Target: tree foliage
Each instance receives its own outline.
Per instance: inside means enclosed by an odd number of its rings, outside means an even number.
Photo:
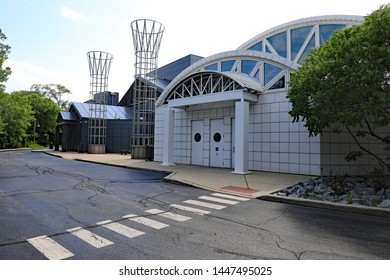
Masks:
[[[0,144],[0,148],[8,148],[25,147],[30,142],[36,142],[43,145],[47,145],[49,141],[54,139],[56,123],[56,119],[61,109],[66,110],[69,102],[63,100],[64,94],[69,94],[70,90],[61,85],[56,84],[42,85],[33,85],[31,91],[19,91],[8,94],[4,92],[5,87],[2,83],[6,82],[12,70],[8,67],[3,68],[3,64],[8,58],[10,51],[10,46],[1,43],[6,37],[0,28]]]
[[[47,146],[54,138],[56,125],[56,119],[60,110],[60,109],[55,102],[34,92],[26,91],[18,91],[11,94],[1,93],[0,96],[0,118],[3,122],[3,131],[0,132],[0,148],[11,148],[24,147],[32,142]]]
[[[290,113],[294,121],[303,120],[311,136],[320,134],[326,129],[334,129],[340,127],[348,131],[359,148],[358,152],[353,150],[346,158],[351,161],[364,154],[372,155],[381,165],[390,169],[390,159],[378,156],[378,152],[362,144],[362,140],[368,138],[375,139],[381,143],[387,154],[390,150],[390,136],[381,134],[390,123],[390,4],[381,7],[365,18],[363,24],[338,31],[322,46],[312,51],[299,69],[291,76],[288,97],[292,104],[292,109]]]
[[[43,85],[39,84],[35,84],[31,86],[30,90],[37,93],[42,96],[45,97],[49,98],[55,102],[61,109],[65,111],[68,109],[69,105],[69,101],[65,100],[64,99],[64,95],[69,94],[71,94],[71,91],[64,86],[59,84],[47,84]]]
[[[50,141],[54,139],[55,134],[56,122],[57,117],[61,109],[54,101],[48,98],[41,96],[35,92],[25,91],[18,91],[13,93],[13,95],[27,96],[27,100],[31,107],[34,117],[34,121],[30,125],[27,131],[29,136],[29,141],[35,140],[38,144],[47,145]]]
[[[12,94],[0,93],[0,118],[3,123],[3,129],[0,134],[0,148],[10,148],[21,147],[25,146],[26,141],[28,137],[27,131],[31,124],[34,120],[33,112],[26,96],[14,95]]]
[[[0,93],[4,92],[5,88],[5,87],[2,83],[6,82],[8,80],[8,76],[11,74],[11,70],[10,67],[7,67],[3,68],[3,66],[4,62],[8,59],[8,55],[10,52],[10,46],[2,43],[1,41],[5,40],[6,38],[5,34],[3,34],[1,28],[0,29]]]

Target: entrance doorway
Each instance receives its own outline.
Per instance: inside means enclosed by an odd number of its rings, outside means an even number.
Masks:
[[[223,149],[224,145],[224,123],[223,119],[213,119],[212,121],[211,119],[210,136],[210,166],[215,167],[224,167],[224,153]]]
[[[192,138],[191,159],[191,164],[196,165],[203,165],[203,149],[204,129],[203,120],[199,120],[195,121],[192,121]]]

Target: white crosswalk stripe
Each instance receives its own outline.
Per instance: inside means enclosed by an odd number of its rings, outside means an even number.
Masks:
[[[93,246],[96,248],[101,248],[110,245],[114,244],[113,242],[100,236],[80,227],[69,229],[66,231],[68,232],[79,238],[84,241]]]
[[[181,215],[169,212],[165,212],[157,209],[152,209],[145,211],[145,212],[153,214],[156,214],[163,217],[173,220],[181,222],[188,220],[192,219],[191,218],[186,216]]]
[[[74,256],[74,254],[62,246],[52,239],[45,235],[29,239],[26,240],[44,255],[49,259],[52,260],[60,260],[68,258]]]
[[[211,194],[211,195],[220,197],[230,199],[241,201],[248,201],[251,199],[247,198],[241,197],[230,195],[225,194],[221,193],[215,193]]]
[[[69,258],[75,255],[51,238],[45,235],[27,239],[27,241],[49,259],[58,260]],[[218,193],[211,193],[210,196],[205,195],[197,198],[200,200],[195,200],[191,199],[183,201],[183,203],[218,210],[226,208],[223,204],[230,205],[234,205],[251,199],[233,195]],[[79,227],[66,230],[66,231],[96,248],[101,248],[115,243],[86,229]],[[107,220],[96,223],[96,224],[129,238],[140,236],[146,233],[135,229],[118,222],[114,222],[111,220]],[[132,214],[122,216],[123,218],[146,226],[155,229],[162,229],[169,226],[169,225],[147,217],[139,216]],[[192,219],[190,217],[156,209],[151,209],[144,212],[180,222]],[[206,210],[179,204],[171,204],[170,207],[200,215],[206,215],[211,213],[210,211]],[[201,201],[203,200],[209,201],[210,202]]]
[[[194,213],[200,215],[210,214],[211,212],[206,210],[200,209],[195,208],[181,205],[175,204],[171,204],[170,206],[174,208],[176,208],[185,211]]]
[[[136,215],[130,214],[122,217],[130,220],[147,226],[156,229],[160,229],[170,226],[167,224],[163,223],[144,217],[137,217]]]
[[[116,222],[112,222],[111,220],[105,220],[107,221],[102,221],[97,223],[97,225],[100,225],[108,229],[118,233],[125,236],[129,238],[132,238],[145,234],[145,233]]]
[[[183,202],[186,203],[198,206],[214,209],[219,210],[221,210],[227,207],[221,205],[210,203],[194,200],[187,200]]]
[[[214,197],[206,196],[202,196],[198,198],[200,199],[216,202],[224,204],[234,205],[240,203],[237,201],[235,201],[224,199]]]

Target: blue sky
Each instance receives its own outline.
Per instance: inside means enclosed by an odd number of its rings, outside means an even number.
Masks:
[[[107,90],[120,92],[120,99],[133,81],[134,69],[134,52],[130,24],[133,20],[145,18],[156,20],[164,24],[165,28],[159,55],[159,67],[189,54],[204,56],[235,49],[254,36],[275,26],[289,21],[312,16],[336,14],[367,15],[390,0],[279,0],[197,0],[191,1],[175,0],[23,0],[0,0],[0,27],[8,39],[4,42],[11,46],[11,53],[6,63],[14,71],[6,84],[8,93],[15,90],[28,90],[32,84],[59,83],[70,89],[73,94],[68,96],[69,101],[85,102],[89,96],[89,71],[86,52],[94,50],[108,52],[114,55]]]

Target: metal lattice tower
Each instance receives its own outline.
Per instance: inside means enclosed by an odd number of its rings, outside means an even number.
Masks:
[[[108,84],[108,79],[112,58],[113,60],[113,55],[102,51],[91,51],[87,53],[90,73],[90,96],[88,130],[88,153],[100,154],[106,152],[106,141],[107,119],[107,102],[105,94],[98,94],[107,90]]]
[[[135,77],[133,93],[133,111],[132,134],[131,147],[132,145],[132,158],[145,159],[152,159],[150,154],[154,144],[154,128],[156,92],[156,71],[158,67],[158,55],[162,37],[165,27],[160,23],[156,21],[147,19],[140,19],[132,22],[131,24],[133,40],[135,52]]]

